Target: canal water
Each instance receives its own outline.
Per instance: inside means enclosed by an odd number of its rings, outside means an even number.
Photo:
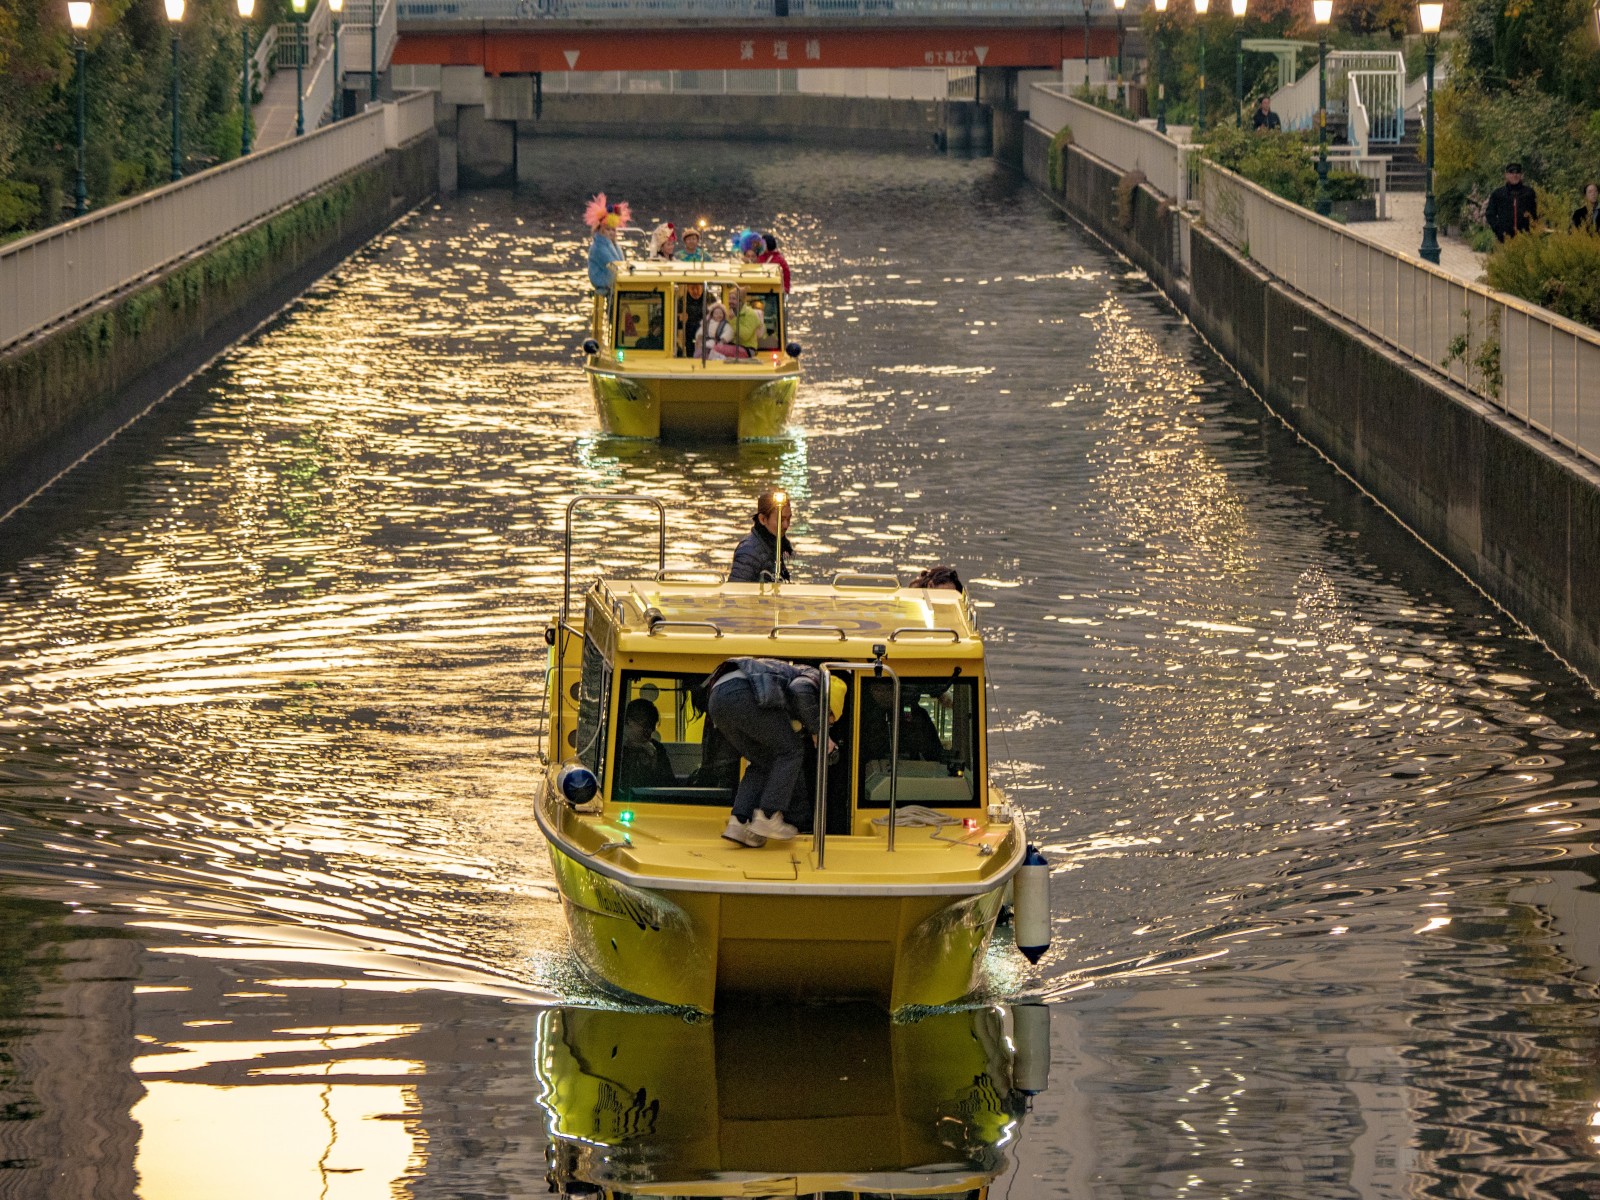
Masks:
[[[539,143],[541,186],[449,200],[414,213],[193,380],[172,400],[0,529],[0,1195],[36,1197],[514,1197],[609,1180],[624,1194],[789,1195],[801,1173],[832,1195],[1316,1198],[1591,1195],[1600,1113],[1594,839],[1600,711],[1590,690],[1266,412],[1144,279],[992,164],[904,155],[682,144]],[[955,563],[972,585],[992,646],[998,778],[1027,806],[1054,868],[1055,947],[1036,970],[997,946],[979,1005],[905,1025],[857,1009],[740,1011],[697,1022],[614,1006],[575,974],[530,800],[539,758],[542,631],[559,599],[561,507],[574,492],[648,491],[672,505],[669,559],[723,565],[759,490],[776,482],[797,498],[796,536],[809,574]],[[580,209],[600,187],[655,220],[772,227],[793,265],[806,379],[793,435],[770,445],[636,444],[600,436],[577,367],[585,310]],[[584,527],[577,561],[624,567],[650,552],[642,529]]]

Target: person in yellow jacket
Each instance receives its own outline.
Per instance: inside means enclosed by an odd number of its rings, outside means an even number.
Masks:
[[[748,304],[747,290],[736,286],[728,290],[729,321],[734,331],[734,342],[742,350],[747,352],[739,357],[752,357],[765,333],[765,318],[760,309]]]

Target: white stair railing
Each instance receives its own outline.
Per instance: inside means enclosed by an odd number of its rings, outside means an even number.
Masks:
[[[1361,82],[1367,72],[1352,72],[1348,77],[1347,106],[1347,140],[1359,157],[1367,157],[1369,153],[1371,127],[1367,108],[1361,94]]]
[[[1367,111],[1370,141],[1398,142],[1404,131],[1405,73],[1403,54],[1391,51],[1335,51],[1326,56],[1327,106],[1331,117],[1349,116],[1349,80],[1356,72],[1366,77],[1360,88]],[[1314,130],[1318,96],[1318,68],[1314,65],[1307,73],[1272,96],[1272,107],[1279,115],[1285,129]]]

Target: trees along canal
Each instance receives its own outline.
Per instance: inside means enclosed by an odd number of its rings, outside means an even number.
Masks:
[[[0,241],[54,224],[73,212],[77,171],[77,87],[74,39],[66,0],[0,0]],[[84,162],[86,206],[91,209],[166,182],[171,172],[170,30],[163,5],[149,0],[94,0],[92,21],[82,33],[85,47]],[[242,142],[239,72],[240,35],[235,0],[187,0],[180,50],[182,78],[180,122],[188,170],[238,156]],[[263,0],[258,6],[254,34],[262,33],[288,6],[281,0]]]

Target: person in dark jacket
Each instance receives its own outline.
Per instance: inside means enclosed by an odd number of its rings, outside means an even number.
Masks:
[[[779,578],[781,582],[790,582],[789,558],[793,548],[786,534],[792,521],[792,506],[785,491],[770,488],[759,495],[751,531],[736,547],[728,577],[728,582],[764,582]],[[776,574],[777,540],[781,532],[783,536],[783,563],[780,577]]]
[[[1592,234],[1600,233],[1600,185],[1593,182],[1586,184],[1583,194],[1584,203],[1572,215],[1571,226],[1573,230],[1586,232]]]
[[[1505,184],[1492,192],[1487,204],[1485,216],[1486,224],[1500,242],[1530,230],[1532,221],[1537,218],[1537,199],[1533,188],[1522,181],[1522,168],[1520,162],[1512,162],[1505,165]]]
[[[791,840],[798,834],[807,798],[798,787],[808,750],[806,739],[795,728],[795,721],[813,738],[829,737],[821,722],[820,704],[822,675],[818,668],[765,658],[742,657],[726,660],[710,676],[707,710],[711,722],[749,764],[739,784],[723,837],[740,845],[759,847],[768,839]],[[830,752],[837,748],[830,737],[827,744]],[[842,711],[842,694],[836,706]]]
[[[961,593],[965,592],[964,585],[956,569],[947,565],[939,564],[923,569],[908,586],[914,588],[940,590],[951,590]]]

